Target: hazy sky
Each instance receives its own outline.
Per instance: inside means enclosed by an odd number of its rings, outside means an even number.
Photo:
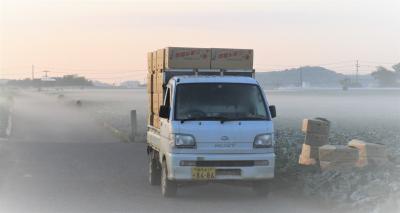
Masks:
[[[43,70],[51,71],[50,75],[57,76],[74,73],[109,82],[117,82],[128,79],[143,79],[146,74],[146,52],[162,47],[174,46],[251,48],[255,50],[255,69],[264,71],[277,70],[305,65],[322,65],[342,73],[353,73],[355,60],[360,59],[360,73],[368,73],[380,64],[390,67],[392,62],[400,62],[400,0],[237,0],[180,0],[172,1],[150,0],[0,0],[0,78],[16,78],[31,77],[31,65],[35,64],[36,76],[41,76]]]

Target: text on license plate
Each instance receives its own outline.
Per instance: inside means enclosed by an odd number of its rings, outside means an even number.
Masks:
[[[216,175],[216,170],[215,168],[207,167],[193,167],[192,170],[192,179],[199,180],[205,180],[214,179]]]

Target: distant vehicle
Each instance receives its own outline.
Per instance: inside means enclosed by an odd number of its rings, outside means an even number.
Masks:
[[[269,180],[274,177],[275,156],[274,151],[274,132],[272,118],[276,116],[275,107],[268,104],[265,94],[254,78],[253,61],[253,51],[240,49],[175,48],[170,47],[148,54],[149,71],[147,84],[148,88],[149,102],[148,127],[147,138],[149,162],[149,181],[151,185],[161,185],[162,194],[167,197],[175,195],[179,186],[188,182],[220,182],[239,181],[252,186],[257,193],[268,194],[269,188]]]

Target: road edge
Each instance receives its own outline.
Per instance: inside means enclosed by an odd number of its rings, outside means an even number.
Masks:
[[[13,110],[10,106],[10,110],[9,108],[8,113],[7,126],[5,130],[5,135],[4,137],[0,137],[0,140],[7,140],[11,134],[12,132],[12,116]]]
[[[11,107],[9,111],[8,121],[8,125],[6,129],[6,137],[9,137],[11,135],[12,129],[12,118],[13,110]]]

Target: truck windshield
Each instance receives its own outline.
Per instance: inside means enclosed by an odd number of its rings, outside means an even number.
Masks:
[[[219,120],[223,121],[234,120],[270,120],[269,114],[267,112],[263,96],[260,89],[257,85],[248,84],[232,83],[188,83],[188,84],[179,84],[176,89],[175,116],[175,120]]]

